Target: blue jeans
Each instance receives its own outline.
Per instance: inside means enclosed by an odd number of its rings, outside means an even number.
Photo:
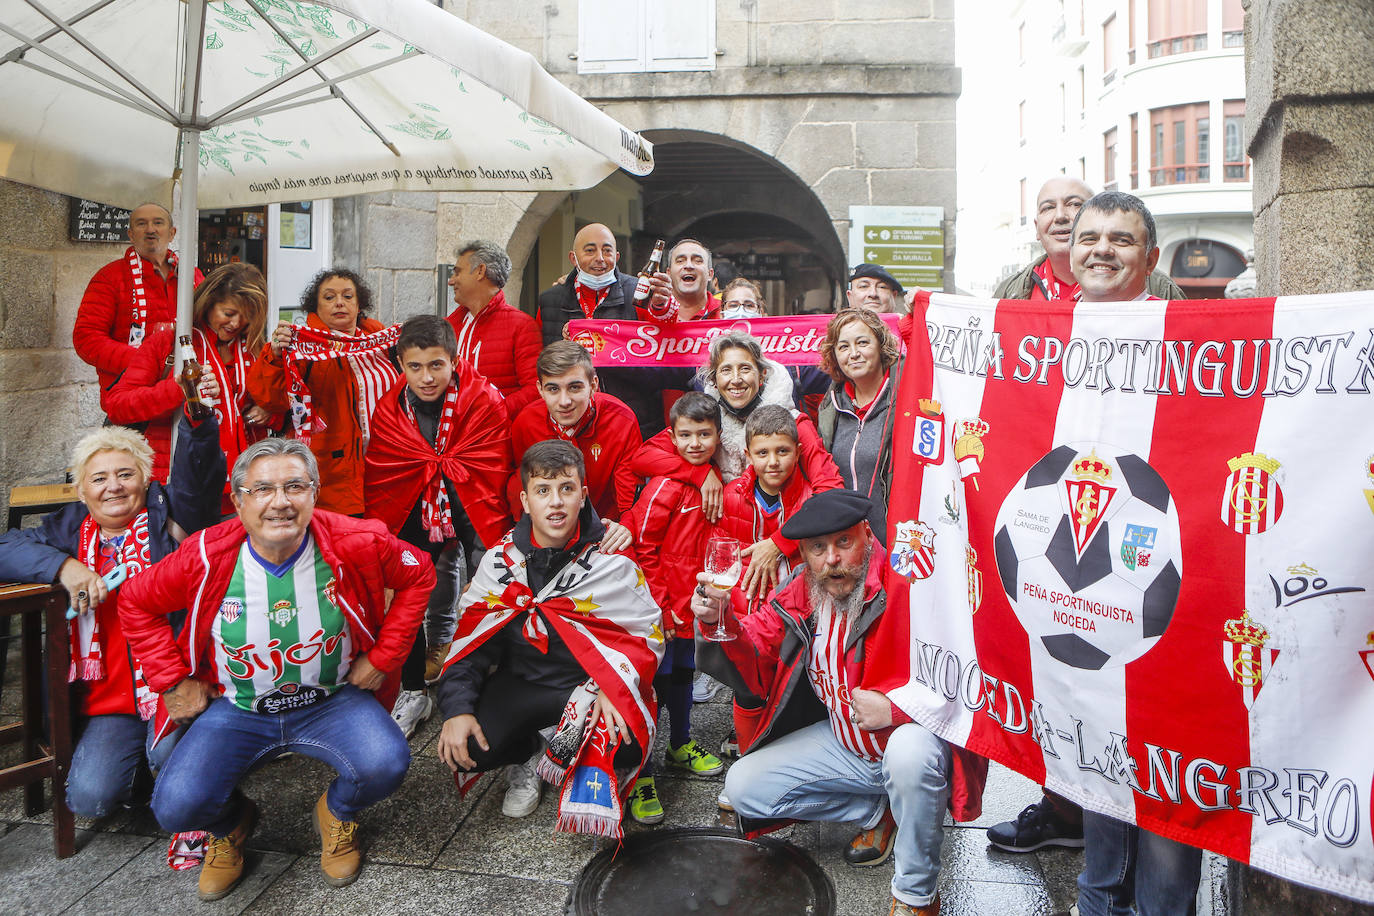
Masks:
[[[329,763],[339,774],[327,789],[327,807],[339,820],[354,821],[361,810],[393,793],[404,779],[410,760],[409,747],[396,723],[371,694],[347,684],[330,697],[303,709],[274,714],[244,711],[222,696],[213,702],[186,730],[155,785],[152,807],[160,825],[170,832],[205,830],[216,836],[226,836],[236,825],[242,813],[233,793],[241,780],[252,768],[289,750]]]
[[[860,821],[865,828],[876,827],[889,803],[898,828],[894,848],[895,872],[891,887],[894,898],[913,906],[929,905],[936,896],[944,818],[949,792],[950,751],[946,743],[918,724],[901,725],[891,735],[881,762],[869,762],[853,754],[835,738],[828,721],[821,721],[781,737],[744,755],[728,771],[724,792],[740,817],[763,820],[780,819],[831,821]]]
[[[1105,815],[1085,810],[1083,821],[1085,848],[1084,867],[1078,878],[1080,916],[1193,916],[1201,873],[1202,850],[1169,839]]]
[[[132,799],[140,765],[145,761],[155,777],[173,749],[175,738],[170,736],[153,748],[147,747],[152,735],[152,721],[146,722],[132,714],[95,715],[85,720],[74,750],[66,786],[67,805],[76,815],[92,818],[104,817]]]
[[[436,571],[436,584],[429,599],[424,620],[424,630],[426,645],[430,648],[446,645],[452,641],[457,621],[457,599],[467,582],[467,566],[465,553],[461,543],[455,540],[434,559]]]

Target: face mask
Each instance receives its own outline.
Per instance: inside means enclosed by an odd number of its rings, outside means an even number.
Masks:
[[[592,290],[600,290],[610,286],[616,282],[616,272],[612,269],[600,275],[592,275],[580,269],[577,272],[577,283]]]
[[[722,313],[723,319],[727,320],[748,319],[762,317],[757,311],[748,307],[731,305],[726,307]]]

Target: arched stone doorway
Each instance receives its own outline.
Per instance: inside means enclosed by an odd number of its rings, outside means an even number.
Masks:
[[[779,160],[730,137],[698,130],[646,130],[644,134],[655,143],[656,168],[650,176],[636,180],[618,172],[590,191],[538,193],[517,224],[507,246],[521,281],[520,303],[531,311],[538,293],[568,271],[567,253],[574,231],[590,222],[605,222],[619,239],[622,272],[633,273],[641,267],[656,239],[696,238],[713,251],[725,274],[745,276],[762,284],[772,312],[829,311],[837,300],[847,274],[844,250],[833,218],[811,187]]]
[[[1161,265],[1190,298],[1222,298],[1227,284],[1245,269],[1246,263],[1244,255],[1234,247],[1212,239],[1204,238],[1190,238],[1177,244],[1169,261]]]

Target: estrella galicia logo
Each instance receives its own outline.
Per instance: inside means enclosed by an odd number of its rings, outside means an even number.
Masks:
[[[283,684],[274,690],[256,699],[253,705],[254,711],[259,713],[274,714],[305,708],[315,704],[327,696],[327,692],[319,687],[305,686],[292,682]]]

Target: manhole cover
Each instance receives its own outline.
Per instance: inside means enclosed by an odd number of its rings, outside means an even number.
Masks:
[[[727,830],[678,828],[636,835],[626,839],[619,851],[612,847],[596,855],[583,870],[573,890],[570,911],[577,916],[642,916],[646,913],[741,914],[764,916],[771,914],[830,916],[835,912],[835,891],[829,878],[806,853],[791,844],[773,839],[746,840]]]

